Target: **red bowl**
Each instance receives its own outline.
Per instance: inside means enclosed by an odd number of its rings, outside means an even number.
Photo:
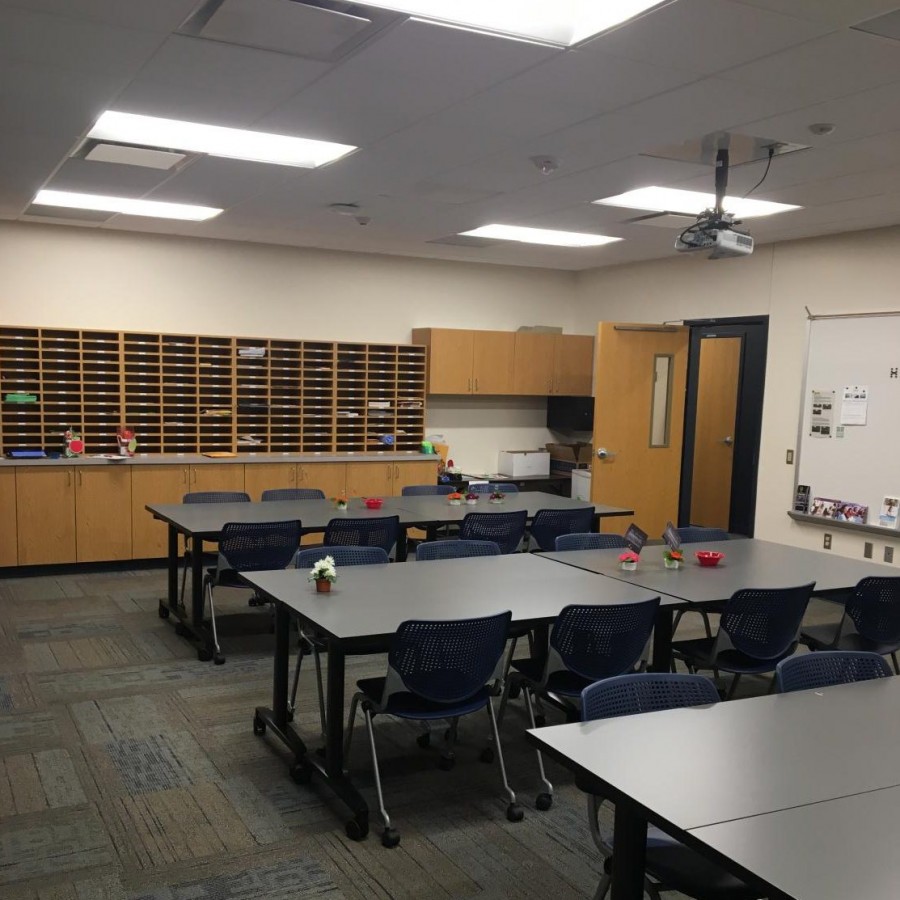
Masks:
[[[716,551],[697,551],[695,555],[700,565],[706,567],[715,567],[725,555],[724,553]]]
[[[364,502],[366,507],[370,509],[377,510],[382,508],[383,502],[382,498],[366,498]]]

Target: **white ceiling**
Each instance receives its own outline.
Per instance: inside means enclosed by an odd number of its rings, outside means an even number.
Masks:
[[[629,223],[636,211],[591,205],[590,200],[651,184],[712,190],[711,168],[640,155],[649,150],[724,129],[811,145],[812,149],[774,160],[757,198],[800,204],[804,209],[749,222],[757,241],[779,240],[900,223],[900,42],[849,28],[898,8],[898,0],[679,0],[575,50],[561,50],[398,18],[337,64],[175,34],[201,3],[192,0],[0,0],[0,218],[71,225],[574,270],[670,255],[675,232]],[[201,157],[176,173],[69,158],[98,115],[110,109],[325,139],[360,146],[360,151],[318,171]],[[41,186],[225,207],[224,214],[205,223],[191,223],[116,216],[46,218],[26,209]],[[625,240],[602,248],[569,249],[500,243],[479,247],[433,243],[489,222],[605,233]],[[730,193],[744,193],[762,176],[762,162],[732,169]],[[371,222],[364,227],[327,209],[332,203],[357,203]],[[559,169],[544,176],[528,159],[536,155],[557,157]],[[834,134],[817,138],[807,128],[818,121],[836,124]]]

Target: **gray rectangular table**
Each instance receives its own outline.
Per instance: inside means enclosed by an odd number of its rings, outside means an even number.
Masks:
[[[648,546],[642,550],[637,570],[624,572],[618,563],[619,549],[549,552],[540,555],[542,559],[573,566],[653,591],[677,597],[692,605],[721,603],[738,590],[750,587],[764,588],[785,587],[815,582],[817,595],[843,595],[864,577],[878,575],[892,577],[898,575],[895,568],[870,562],[755,539],[754,538],[684,545],[685,562],[680,569],[666,569],[663,562],[664,545]],[[660,615],[654,634],[654,669],[668,671],[671,660],[672,620],[671,607],[667,607],[668,616]],[[701,567],[693,554],[700,548],[725,552],[725,556],[716,567]]]
[[[809,823],[824,833],[835,825],[826,815],[824,803],[848,796],[872,797],[881,789],[900,786],[900,716],[900,677],[876,681],[716,704],[709,707],[672,710],[578,724],[549,727],[528,731],[528,740],[562,764],[596,786],[596,792],[616,803],[613,900],[636,900],[643,896],[643,871],[647,821],[713,857],[743,878],[764,884],[766,895],[818,899],[817,893],[791,893],[769,879],[762,852],[729,855],[748,831],[762,832],[766,816],[793,808],[810,808]],[[817,859],[819,865],[841,866],[842,858],[837,851],[829,860]],[[863,890],[855,895],[875,900],[875,895]],[[798,870],[808,864],[798,859]]]
[[[253,728],[259,735],[268,728],[293,751],[292,776],[306,780],[314,769],[351,809],[353,818],[346,824],[349,836],[364,837],[368,829],[368,808],[344,770],[343,747],[346,655],[385,652],[400,623],[408,619],[450,619],[487,615],[509,609],[513,622],[546,628],[566,603],[609,604],[639,602],[657,596],[642,589],[609,579],[601,579],[572,567],[550,566],[529,554],[510,555],[375,566],[341,567],[338,580],[329,594],[317,594],[304,572],[293,570],[250,573],[243,576],[247,584],[275,603],[275,655],[272,708],[257,708]],[[290,623],[293,613],[327,639],[326,744],[324,762],[310,752],[287,718]],[[667,603],[680,603],[672,598],[662,598]]]

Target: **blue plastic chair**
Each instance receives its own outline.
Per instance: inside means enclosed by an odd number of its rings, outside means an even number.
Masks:
[[[776,689],[781,693],[819,688],[892,676],[891,668],[885,659],[877,653],[857,651],[824,651],[805,654],[798,654],[781,661],[776,668]]]
[[[450,484],[427,484],[423,485],[408,485],[403,487],[401,492],[403,496],[423,496],[448,495],[456,490],[454,486]]]
[[[349,546],[318,546],[300,549],[295,556],[296,569],[312,569],[315,563],[327,556],[333,557],[337,570],[345,566],[386,564],[390,561],[387,554],[381,547]],[[316,672],[319,710],[322,735],[326,733],[326,711],[324,697],[321,662],[321,653],[325,648],[325,640],[316,632],[303,627],[301,620],[296,618],[300,641],[300,645],[294,673],[291,696],[288,706],[289,716],[293,716],[296,709],[296,698],[303,659],[306,654],[313,654]]]
[[[583,721],[590,721],[628,715],[715,704],[719,698],[714,684],[704,676],[662,673],[621,675],[591,685],[582,692]],[[654,826],[649,826],[647,838],[645,891],[655,900],[659,900],[661,891],[677,891],[687,896],[704,900],[757,900],[760,892],[751,888],[714,863],[669,836]],[[610,872],[614,849],[612,835],[603,835],[600,824],[600,811],[606,799],[594,794],[590,784],[578,779],[577,785],[589,795],[589,826],[593,840],[604,860],[604,869]],[[594,896],[600,900],[607,896],[611,881],[609,874],[604,874]]]
[[[599,549],[622,549],[628,547],[623,536],[614,534],[591,533],[582,533],[564,534],[557,537],[555,543],[555,551]]]
[[[527,510],[505,512],[487,513],[469,512],[463,519],[460,529],[460,540],[469,540],[492,541],[499,545],[502,553],[507,554],[515,552],[521,544],[525,534],[527,515]]]
[[[723,529],[711,527],[686,526],[676,529],[681,544],[686,544],[706,542],[713,542],[729,540],[729,533]]]
[[[568,534],[590,532],[594,517],[594,510],[592,506],[570,509],[544,509],[538,510],[533,518],[529,531],[539,550],[545,551],[554,550],[557,537]]]
[[[372,722],[374,715],[385,714],[416,721],[449,720],[453,723],[448,731],[448,745],[442,756],[442,768],[451,769],[454,760],[453,749],[457,718],[487,708],[508,804],[506,812],[509,821],[520,821],[524,816],[508,783],[492,700],[500,685],[500,666],[511,616],[510,611],[486,617],[452,621],[406,621],[400,625],[391,643],[386,677],[358,680],[359,692],[353,696],[346,737],[345,758],[348,754],[358,705],[362,707],[368,732],[380,813],[384,824],[382,843],[388,847],[396,846],[400,839],[385,809]]]
[[[259,571],[283,569],[292,563],[297,552],[302,530],[300,521],[277,521],[257,523],[226,523],[221,532],[216,566],[208,570],[204,579],[204,590],[210,609],[214,646],[214,660],[217,665],[224,663],[217,636],[213,591],[217,587],[246,588],[246,584],[239,578],[240,573]]]
[[[519,493],[519,489],[516,484],[508,482],[500,482],[496,483],[481,483],[469,484],[467,490],[474,493],[491,493],[495,492],[506,493]]]
[[[673,657],[684,661],[691,672],[700,669],[722,670],[734,675],[725,699],[731,698],[743,674],[762,674],[774,672],[778,663],[795,652],[798,643],[801,623],[814,586],[815,582],[800,586],[777,589],[745,589],[737,591],[726,603],[722,611],[719,629],[715,637],[672,642]]]
[[[446,540],[421,543],[416,549],[416,561],[426,561],[472,557],[495,556],[501,555],[501,550],[498,544],[491,541],[469,540]]]
[[[399,516],[390,516],[367,518],[351,518],[341,517],[330,520],[326,527],[323,544],[327,546],[374,546],[379,547],[389,554],[396,543],[399,532]]]
[[[803,628],[800,641],[814,650],[847,650],[864,651],[891,656],[895,672],[900,674],[896,652],[900,649],[900,577],[866,577],[859,582],[845,605],[842,619],[838,626],[826,625]]]
[[[189,504],[212,503],[251,502],[251,498],[247,493],[238,491],[205,491],[201,492],[191,492],[183,495],[182,503]],[[183,566],[180,595],[180,605],[184,606],[184,599],[187,575],[191,565],[192,560],[190,548],[186,544],[183,559]]]
[[[657,597],[650,600],[627,604],[595,605],[568,605],[561,610],[550,632],[549,649],[546,660],[531,658],[512,661],[512,671],[506,682],[499,718],[502,724],[510,692],[519,688],[524,697],[531,729],[545,724],[543,717],[535,717],[532,697],[541,698],[564,712],[568,721],[576,721],[581,717],[578,705],[583,689],[594,682],[633,671],[637,665],[642,667],[661,598]],[[546,810],[552,805],[553,787],[546,776],[541,751],[536,751],[539,772],[544,791],[536,797],[536,808]]]
[[[261,499],[264,502],[287,501],[295,501],[325,499],[325,493],[319,489],[309,488],[282,488],[280,489],[270,489],[262,492]]]

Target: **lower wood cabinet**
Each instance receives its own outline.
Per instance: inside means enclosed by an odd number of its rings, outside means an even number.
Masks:
[[[398,462],[393,465],[393,473],[392,492],[394,496],[401,496],[403,487],[414,485],[437,484],[437,462],[429,461],[409,461],[407,462]]]
[[[297,466],[293,463],[255,463],[244,466],[244,489],[254,502],[261,500],[263,491],[275,489],[292,488],[297,487]]]
[[[189,467],[189,492],[208,491],[245,491],[244,474],[244,466],[236,463],[210,463],[212,464],[194,465]]]
[[[16,467],[16,514],[18,561],[19,566],[76,562],[75,489],[73,467]]]
[[[297,481],[296,486],[302,488],[315,488],[323,491],[326,497],[329,498],[348,493],[347,480],[348,464],[341,462],[321,462],[323,463],[303,464],[297,464]]]
[[[147,504],[158,504],[181,503],[184,494],[189,492],[189,465],[164,465],[131,466],[132,486],[132,504],[131,517],[133,558],[138,559],[164,558],[168,551],[167,525],[153,518],[145,508]]]
[[[16,566],[18,554],[17,543],[16,504],[16,486],[15,469],[0,469],[0,567]]]
[[[363,497],[384,497],[392,495],[393,471],[393,463],[382,461],[380,462],[365,462],[348,464],[347,479],[347,492],[350,496]]]
[[[104,467],[86,466],[72,467],[75,486],[76,536],[76,561],[83,562],[126,560],[132,558],[132,474],[125,465],[112,464]]]

